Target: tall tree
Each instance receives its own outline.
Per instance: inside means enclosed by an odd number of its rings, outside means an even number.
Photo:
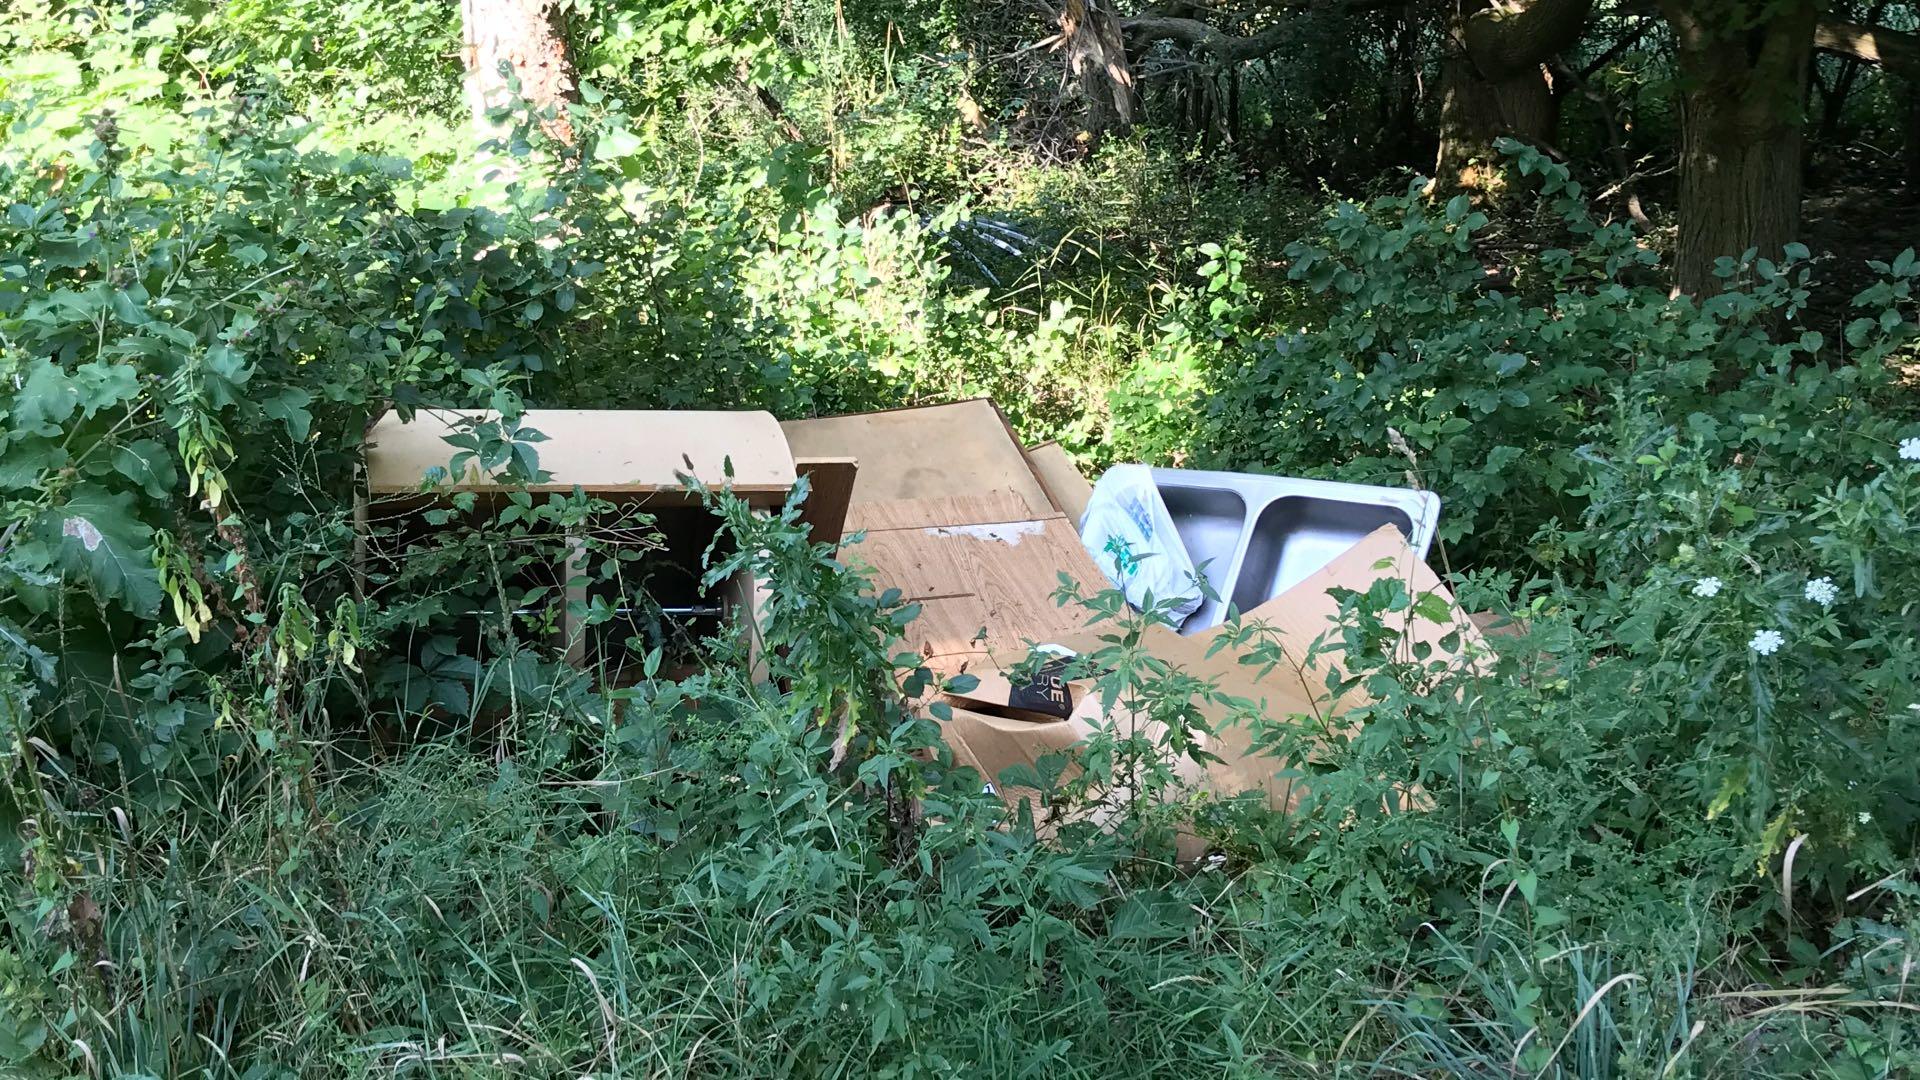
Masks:
[[[1442,65],[1439,154],[1435,172],[1441,187],[1477,189],[1488,185],[1499,169],[1489,168],[1495,140],[1507,135],[1534,142],[1551,140],[1557,110],[1547,71],[1547,62],[1579,40],[1594,0],[1448,0],[1447,17],[1449,48]],[[1197,5],[1172,5],[1178,14],[1154,8],[1120,22],[1129,46],[1138,52],[1158,41],[1171,41],[1227,70],[1278,50],[1296,36],[1293,20],[1311,10],[1403,8],[1409,20],[1427,16],[1429,9],[1410,0],[1335,0],[1319,5],[1311,0],[1280,0],[1239,19],[1253,28],[1246,34],[1231,34],[1196,16],[1207,9]]]
[[[1676,284],[1681,291],[1703,296],[1718,291],[1721,283],[1713,271],[1718,258],[1757,248],[1761,257],[1775,257],[1798,236],[1802,187],[1802,136],[1818,0],[1661,0],[1662,10],[1674,33],[1682,92],[1678,212],[1679,234],[1674,261]]]
[[[1879,27],[1819,20],[1824,0],[1657,0],[1659,14],[1674,36],[1681,96],[1676,284],[1682,291],[1705,296],[1721,288],[1714,269],[1719,258],[1753,249],[1775,258],[1798,236],[1803,178],[1802,138],[1815,48],[1920,79],[1920,37]],[[1552,75],[1556,56],[1577,43],[1592,15],[1595,0],[1447,0],[1449,50],[1443,60],[1436,181],[1445,190],[1488,186],[1492,142],[1502,136],[1551,143],[1557,113]],[[1275,0],[1231,19],[1250,32],[1231,34],[1200,17],[1214,10],[1184,2],[1119,20],[1126,42],[1136,54],[1159,41],[1171,41],[1225,69],[1267,55],[1291,38],[1290,17],[1316,4],[1316,0]],[[1317,0],[1350,10],[1403,5],[1417,11],[1417,0]],[[1920,179],[1920,92],[1912,96],[1910,152]],[[1641,10],[1623,0],[1618,13]]]
[[[1069,71],[1079,79],[1082,95],[1087,107],[1086,131],[1093,142],[1112,127],[1123,132],[1133,123],[1134,80],[1117,18],[1105,0],[1065,0],[1058,16],[1059,33],[1054,46],[1065,54]]]
[[[542,123],[549,136],[571,143],[574,135],[565,108],[577,89],[571,55],[549,0],[462,0],[463,44],[467,98],[475,131],[483,138],[493,135],[496,127],[488,120],[488,112],[511,102],[508,70],[518,83],[520,95],[540,110],[552,109],[555,117]]]
[[[1496,139],[1507,136],[1534,143],[1552,140],[1558,109],[1545,64],[1575,43],[1585,28],[1593,0],[1454,0],[1449,20],[1449,49],[1442,63],[1438,154],[1434,176],[1441,189],[1481,190],[1490,186],[1500,171],[1492,148]]]

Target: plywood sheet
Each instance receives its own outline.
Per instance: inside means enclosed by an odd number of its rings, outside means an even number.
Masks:
[[[791,451],[778,422],[767,412],[575,410],[529,410],[522,421],[548,437],[537,445],[541,467],[552,477],[528,489],[538,491],[568,491],[577,486],[594,493],[655,493],[682,496],[681,474],[691,475],[714,487],[722,484],[731,463],[733,490],[759,504],[782,501],[796,477]],[[366,453],[369,491],[376,495],[416,492],[430,468],[445,469],[457,451],[443,440],[466,418],[489,418],[492,413],[418,409],[409,423],[390,411],[370,431]],[[504,486],[474,466],[441,490],[489,490]]]
[[[1027,505],[1027,518],[1054,512],[1053,504],[999,410],[985,398],[949,404],[834,417],[785,421],[782,426],[793,453],[802,456],[853,456],[861,463],[852,501],[854,505],[952,495],[1015,495]]]
[[[1082,520],[1092,492],[1092,487],[1072,459],[1057,442],[1047,442],[1025,450],[1030,465],[1056,509],[1065,514],[1077,526]]]

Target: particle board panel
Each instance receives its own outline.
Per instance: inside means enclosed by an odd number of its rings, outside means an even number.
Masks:
[[[921,605],[920,614],[904,629],[903,644],[915,654],[932,661],[944,658],[987,654],[987,640],[985,633],[992,622],[985,600],[971,593],[936,597],[917,598],[913,601]]]
[[[1078,608],[1056,610],[1057,632],[1050,632],[1047,625],[1029,625],[1019,632],[1008,632],[988,599],[968,594],[920,600],[921,613],[903,632],[903,647],[920,657],[933,672],[949,676],[963,672],[992,673],[1004,671],[1026,659],[1030,643],[1045,644],[1078,629],[1083,619]]]
[[[980,524],[921,526],[869,532],[864,541],[847,549],[843,557],[873,569],[876,589],[898,588],[905,600],[922,603],[922,615],[907,627],[906,640],[921,655],[940,657],[980,654],[1008,660],[1024,654],[1027,640],[1045,642],[1079,629],[1087,617],[1079,607],[1057,605],[1052,598],[1063,571],[1088,594],[1107,587],[1104,577],[1082,548],[1076,531],[1061,514],[1041,518]]]
[[[757,504],[778,503],[792,487],[796,476],[793,457],[779,423],[767,412],[584,410],[528,410],[522,422],[548,437],[536,444],[541,468],[551,474],[546,482],[526,486],[532,491],[569,491],[577,486],[594,493],[645,493],[685,500],[681,475],[691,475],[714,487],[723,484],[730,466],[733,491]],[[409,423],[390,411],[369,432],[366,454],[369,492],[376,495],[418,492],[429,469],[445,469],[457,450],[443,440],[466,420],[492,418],[491,412],[418,409]],[[493,490],[505,486],[470,463],[465,475],[443,484],[439,490]]]
[[[804,457],[842,455],[856,457],[861,464],[852,499],[854,506],[895,500],[923,498],[943,493],[1006,494],[1021,498],[1028,508],[1023,517],[1037,517],[1054,511],[1053,504],[1000,411],[989,399],[980,398],[951,404],[900,409],[854,415],[785,421],[781,426],[793,453]]]

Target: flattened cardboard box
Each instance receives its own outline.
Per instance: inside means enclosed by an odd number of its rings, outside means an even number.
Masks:
[[[1447,602],[1450,619],[1441,623],[1415,618],[1409,610],[1400,647],[1408,659],[1419,642],[1431,647],[1433,655],[1465,666],[1484,654],[1485,642],[1477,628],[1453,606],[1451,596],[1430,568],[1413,555],[1398,530],[1386,525],[1285,594],[1243,615],[1242,622],[1265,624],[1295,665],[1266,671],[1240,662],[1240,651],[1231,646],[1214,647],[1228,631],[1223,627],[1186,638],[1166,626],[1149,628],[1144,644],[1150,653],[1174,667],[1215,683],[1219,693],[1251,702],[1252,711],[1273,720],[1309,715],[1330,722],[1365,699],[1357,690],[1336,700],[1326,688],[1326,671],[1346,664],[1337,648],[1306,660],[1314,641],[1335,628],[1340,602],[1328,592],[1336,587],[1362,591],[1387,575],[1401,579],[1412,597],[1435,591]],[[1253,732],[1235,722],[1235,711],[1221,702],[1195,702],[1214,733],[1205,739],[1206,749],[1221,759],[1193,776],[1196,785],[1222,798],[1259,790],[1274,809],[1291,811],[1303,793],[1293,777],[1279,775],[1289,769],[1289,762],[1253,752]],[[990,725],[971,714],[961,726],[945,725],[967,748],[967,761],[991,778],[1009,764],[1032,761],[1089,735],[1098,723],[1125,722],[1125,716],[1099,716],[1097,695],[1086,695],[1070,721],[1041,724],[996,718]],[[1058,643],[1079,653],[1099,649],[1108,627],[1103,625],[1061,637]],[[1441,638],[1459,634],[1454,649],[1441,648]]]
[[[978,398],[946,405],[913,407],[860,414],[785,421],[780,425],[795,457],[846,455],[859,459],[859,472],[852,489],[853,508],[875,503],[952,496],[1007,496],[1018,499],[1027,509],[1006,520],[1032,519],[1059,512],[1004,417],[990,399]]]
[[[1010,809],[1017,809],[1023,801],[1031,805],[1043,838],[1068,821],[1082,819],[1100,823],[1121,809],[1130,796],[1126,791],[1114,792],[1093,807],[1052,808],[1044,806],[1038,789],[1003,782],[1002,776],[1011,766],[1026,765],[1040,773],[1043,757],[1062,755],[1098,732],[1109,720],[1091,683],[1075,681],[1076,707],[1066,719],[1005,708],[1009,684],[1004,680],[994,684],[985,682],[964,694],[943,695],[952,715],[940,725],[956,766],[973,767]],[[1202,777],[1196,764],[1184,760],[1174,764],[1182,786],[1196,786]],[[1182,859],[1199,855],[1198,843],[1187,843],[1181,849]],[[1070,763],[1062,778],[1073,776]]]

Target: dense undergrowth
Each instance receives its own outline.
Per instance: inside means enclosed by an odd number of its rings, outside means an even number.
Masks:
[[[583,67],[649,73],[584,95],[577,150],[547,146],[526,114],[477,162],[444,119],[456,87],[432,76],[432,19],[263,76],[281,31],[232,4],[216,19],[89,23],[27,6],[0,19],[0,705],[8,916],[0,947],[0,1069],[29,1076],[967,1075],[1901,1076],[1920,1068],[1915,989],[1920,426],[1909,377],[1919,265],[1902,255],[1832,333],[1801,330],[1808,267],[1729,260],[1730,291],[1704,302],[1667,296],[1642,237],[1595,216],[1567,170],[1517,146],[1530,248],[1462,201],[1435,204],[1414,187],[1313,215],[1279,182],[1250,191],[1144,136],[1073,168],[1019,170],[972,194],[953,161],[1000,160],[939,118],[967,80],[938,63],[878,72],[823,43],[800,65],[753,21],[693,31],[672,4],[624,14]],[[912,615],[795,528],[710,491],[713,581],[750,568],[771,583],[762,678],[728,634],[694,642],[643,619],[623,671],[572,669],[551,640],[562,591],[527,574],[556,553],[560,526],[600,519],[588,573],[645,611],[660,582],[656,523],[576,494],[441,509],[446,539],[399,560],[356,556],[351,498],[366,425],[386,409],[485,405],[504,419],[454,434],[447,452],[536,474],[540,436],[517,423],[526,405],[758,405],[794,415],[992,393],[1029,437],[1059,436],[1090,462],[1137,458],[1430,486],[1447,501],[1436,559],[1465,605],[1517,620],[1470,675],[1392,658],[1420,603],[1387,584],[1347,598],[1337,636],[1371,702],[1336,736],[1296,717],[1243,718],[1310,793],[1290,816],[1185,790],[1173,776],[1204,688],[1149,661],[1112,594],[1084,601],[1109,629],[1103,690],[1162,721],[1163,744],[1105,732],[1071,772],[1019,778],[1051,791],[1050,807],[1011,814],[943,756],[928,678],[898,646]],[[756,65],[820,144],[767,143],[760,114],[725,106],[737,64]],[[353,98],[406,86],[416,107],[356,120]],[[779,33],[837,36],[824,7]],[[1219,856],[1191,866],[1173,858],[1182,831]],[[1070,813],[1133,792],[1096,830]],[[1250,661],[1281,660],[1247,627]],[[903,172],[927,191],[888,202]]]

